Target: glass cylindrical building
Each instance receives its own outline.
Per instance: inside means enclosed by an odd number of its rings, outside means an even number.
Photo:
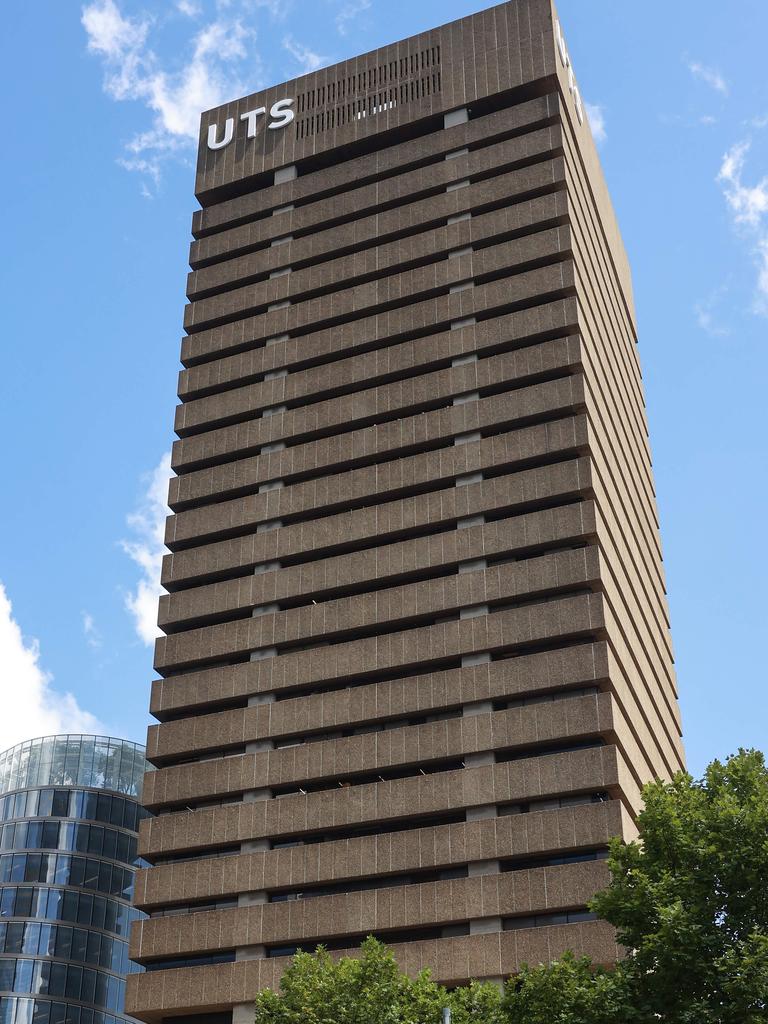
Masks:
[[[102,736],[62,735],[31,739],[0,754],[0,1024],[114,1024],[132,1019],[124,1015],[125,973],[138,969],[129,962],[127,941],[131,920],[145,916],[130,906],[137,856],[138,822],[146,814],[137,803],[146,766],[144,747],[124,740]]]

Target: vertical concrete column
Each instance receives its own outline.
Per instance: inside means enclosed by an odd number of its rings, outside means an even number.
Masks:
[[[278,169],[274,173],[274,184],[279,185],[295,179],[298,173],[296,165],[289,165]],[[272,209],[272,215],[274,216],[289,212],[295,208],[293,203]],[[290,301],[285,300],[270,305],[266,308],[268,312],[290,306]],[[287,243],[293,239],[292,234],[275,238],[270,245],[275,246]],[[291,267],[289,266],[270,273],[270,279],[290,273]],[[280,336],[276,339],[268,339],[267,344],[280,340],[288,336]]]
[[[232,1010],[232,1024],[253,1024],[255,1015],[255,1011],[254,1002],[245,1002],[247,1003],[234,1004]]]
[[[489,803],[466,809],[466,821],[479,820],[497,816],[497,808],[495,804]],[[495,755],[493,751],[484,751],[465,755],[464,762],[466,767],[476,767],[495,763]],[[469,717],[492,712],[492,701],[478,701],[465,704],[462,709],[462,717]],[[461,661],[461,668],[472,667],[490,663],[491,657],[490,652],[479,652],[462,656]],[[488,605],[478,605],[460,610],[460,618],[468,618],[487,613]]]
[[[267,904],[268,898],[265,891],[256,890],[238,894],[238,907]],[[266,956],[266,951],[262,944],[236,948],[235,955],[236,960],[252,959]],[[240,848],[242,853],[264,852],[270,849],[270,841],[264,838],[241,841]],[[272,791],[268,786],[243,792],[243,801],[247,803],[271,799]],[[246,742],[245,748],[246,753],[257,753],[274,749],[274,743],[270,738]],[[248,700],[248,706],[252,707],[275,702],[275,693],[269,692],[252,695]],[[256,661],[275,656],[277,648],[266,648],[251,653],[250,660]],[[266,614],[279,609],[279,605],[264,605],[254,609],[252,614],[256,616]]]
[[[482,934],[502,931],[502,922],[500,917],[490,917],[469,920],[470,934]],[[500,870],[500,861],[494,859],[468,863],[468,876],[473,877],[491,874],[498,874]],[[498,816],[496,804],[488,804],[468,809],[466,813],[467,821],[480,820]],[[479,701],[463,705],[463,716],[468,717],[491,713],[493,709],[492,701]],[[495,763],[495,755],[493,751],[465,755],[465,766],[470,767]],[[481,664],[490,662],[490,654],[483,652],[462,659],[462,666],[467,662],[473,664]]]
[[[460,108],[444,114],[444,128],[448,129],[469,121],[468,108]],[[474,282],[471,278],[450,286],[449,290],[451,294],[463,291],[474,287]],[[450,193],[469,186],[469,179],[464,179],[460,181],[450,183],[446,188],[446,192]],[[450,251],[448,255],[450,259],[472,254],[472,246]],[[445,159],[451,160],[469,153],[467,147],[448,152]],[[448,218],[448,224],[471,218],[471,214],[467,212]]]

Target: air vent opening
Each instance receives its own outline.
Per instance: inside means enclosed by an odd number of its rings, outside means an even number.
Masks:
[[[297,118],[295,128],[297,140],[305,139],[342,126],[395,109],[406,104],[440,93],[442,88],[439,46],[433,46],[308,90],[297,97],[296,106]]]

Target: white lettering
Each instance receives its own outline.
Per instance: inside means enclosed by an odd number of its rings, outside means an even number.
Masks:
[[[579,90],[576,82],[571,60],[566,47],[559,20],[555,20],[555,35],[557,48],[563,68],[568,70],[568,89],[573,99],[578,119],[580,124],[584,124],[584,116],[582,103]]]
[[[232,141],[234,134],[234,118],[226,118],[224,133],[221,140],[217,142],[218,124],[209,125],[207,143],[209,149],[216,150],[224,148]]]
[[[241,114],[239,119],[242,121],[247,121],[247,138],[254,138],[257,134],[256,130],[257,124],[257,117],[266,112],[266,107],[259,107]]]
[[[568,55],[559,20],[555,22],[556,34],[556,38],[557,46],[563,68],[567,67],[569,62]]]
[[[294,100],[290,98],[284,98],[273,103],[269,111],[270,120],[267,126],[271,130],[285,127],[294,120],[295,113],[292,107]],[[222,149],[233,141],[235,128],[235,118],[226,118],[222,138],[218,140],[219,124],[213,124],[208,127],[207,144],[209,149],[214,150]],[[257,107],[240,114],[239,121],[246,123],[246,139],[254,139],[258,133],[259,116],[266,114],[266,107]]]
[[[268,125],[269,130],[284,127],[294,119],[295,113],[291,108],[293,103],[293,99],[283,99],[275,102],[270,109],[270,115],[273,119]]]

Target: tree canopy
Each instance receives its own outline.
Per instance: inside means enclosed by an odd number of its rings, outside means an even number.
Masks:
[[[526,966],[501,989],[491,983],[476,983],[449,992],[423,971],[413,980],[401,972],[391,952],[372,937],[363,942],[360,957],[335,960],[320,946],[315,954],[298,953],[283,977],[279,993],[262,992],[256,1002],[255,1024],[440,1024],[443,1007],[451,1008],[452,1024],[680,1024],[768,1024],[768,774],[762,753],[744,750],[723,762],[713,761],[700,781],[682,772],[671,782],[653,782],[644,788],[644,808],[638,818],[639,840],[628,844],[614,838],[609,851],[610,885],[591,902],[591,908],[616,928],[627,955],[611,972],[568,954],[552,964]]]

